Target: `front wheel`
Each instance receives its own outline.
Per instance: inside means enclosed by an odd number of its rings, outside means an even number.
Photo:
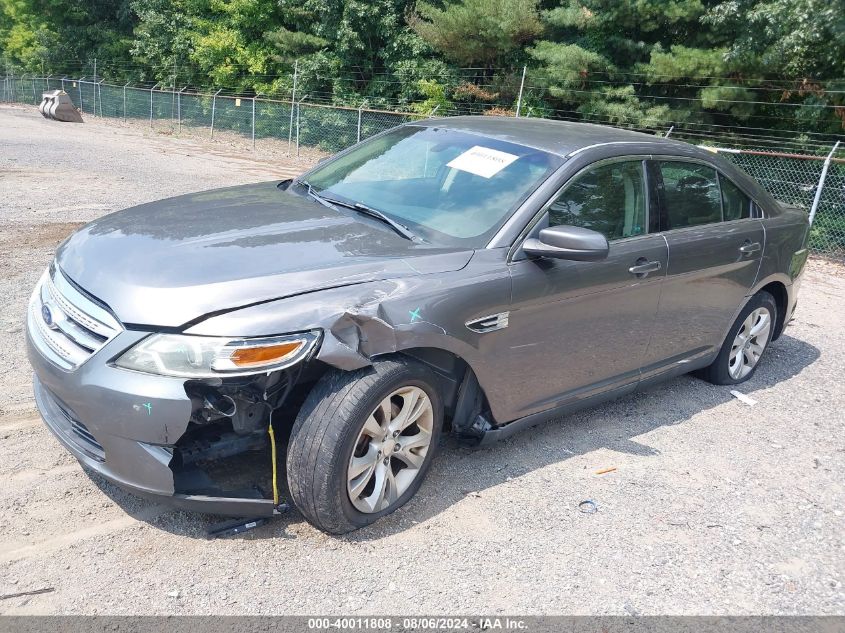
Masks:
[[[411,498],[419,488],[435,454],[442,426],[443,408],[438,394],[436,377],[426,365],[407,359],[377,361],[372,367],[352,372],[330,371],[320,379],[306,400],[294,424],[288,449],[287,474],[292,500],[308,521],[320,529],[332,533],[344,533],[367,525],[399,508]]]
[[[751,378],[758,366],[760,360],[772,338],[777,317],[777,307],[774,298],[768,292],[762,291],[752,297],[740,313],[730,330],[717,357],[712,364],[699,372],[699,376],[713,384],[726,385],[738,384]]]

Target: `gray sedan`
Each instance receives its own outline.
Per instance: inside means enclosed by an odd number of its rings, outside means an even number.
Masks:
[[[792,317],[806,253],[807,213],[780,204],[746,174],[709,152],[680,142],[605,127],[530,119],[461,117],[406,124],[353,146],[293,181],[259,184],[198,193],[131,208],[92,222],[63,243],[32,295],[26,322],[37,404],[50,431],[87,467],[130,491],[189,509],[243,517],[268,517],[292,504],[318,528],[337,534],[364,526],[405,504],[418,491],[445,431],[474,444],[486,444],[543,421],[691,371],[715,385],[734,385],[752,377],[766,350]]]

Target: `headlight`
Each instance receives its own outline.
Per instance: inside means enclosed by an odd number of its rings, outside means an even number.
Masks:
[[[319,331],[291,335],[256,338],[239,338],[160,334],[150,335],[124,353],[115,361],[115,365],[122,368],[151,374],[192,378],[221,377],[253,374],[285,368],[303,360],[311,351],[319,339]]]

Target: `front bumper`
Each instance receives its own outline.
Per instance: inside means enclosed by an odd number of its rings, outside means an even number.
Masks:
[[[148,334],[135,331],[123,331],[84,363],[70,371],[62,369],[42,356],[27,332],[28,356],[34,370],[34,391],[38,409],[47,426],[62,444],[84,465],[118,486],[134,494],[185,510],[240,517],[264,517],[275,513],[272,499],[181,494],[177,490],[171,464],[177,442],[187,430],[193,405],[185,390],[185,381],[181,379],[146,375],[113,367],[106,362]]]

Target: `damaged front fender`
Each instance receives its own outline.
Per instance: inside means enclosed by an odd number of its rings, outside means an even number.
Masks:
[[[488,351],[492,335],[469,329],[467,323],[474,319],[510,310],[511,280],[506,261],[506,249],[477,250],[465,267],[447,272],[421,272],[416,276],[376,281],[312,292],[238,309],[213,316],[190,327],[185,333],[212,336],[263,336],[320,329],[324,337],[315,358],[329,366],[348,371],[368,366],[379,356],[412,350],[429,349],[445,351],[461,359],[473,370],[482,388],[495,383],[498,370]],[[487,393],[488,401],[495,411],[498,393]]]
[[[416,348],[436,348],[451,352],[473,365],[478,356],[477,336],[466,329],[464,314],[487,310],[490,306],[466,305],[466,297],[471,295],[459,287],[451,292],[443,286],[448,282],[441,278],[422,276],[415,278],[375,282],[317,292],[250,307],[210,318],[186,330],[187,334],[223,336],[264,336],[267,332],[282,333],[319,329],[323,330],[323,340],[315,358],[331,366],[348,371],[367,366],[378,356]],[[496,304],[509,299],[509,279],[499,279],[500,291],[488,295]]]

